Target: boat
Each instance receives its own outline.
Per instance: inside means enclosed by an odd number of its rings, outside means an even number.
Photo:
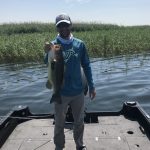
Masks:
[[[88,150],[148,150],[150,147],[150,117],[143,109],[138,102],[134,101],[129,101],[123,103],[121,110],[117,111],[97,111],[89,112],[85,109],[85,119],[84,117],[85,124],[84,141],[86,145]],[[33,114],[27,106],[15,106],[5,117],[1,115],[0,122],[0,149],[3,150],[54,150],[53,135],[54,125],[55,123],[54,114]],[[71,108],[69,108],[66,116],[65,129],[66,144],[64,150],[75,150],[75,144],[73,138],[73,131],[72,133],[73,125],[73,119],[71,111]]]

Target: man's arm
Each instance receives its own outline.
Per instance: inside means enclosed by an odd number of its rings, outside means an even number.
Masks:
[[[92,72],[89,58],[87,51],[87,50],[84,43],[82,45],[81,63],[81,64],[83,68],[85,74],[89,87],[89,95],[92,100],[96,95],[96,93],[93,80],[92,76]]]

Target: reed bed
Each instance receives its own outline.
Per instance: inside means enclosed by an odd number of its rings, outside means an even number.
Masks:
[[[127,27],[108,24],[84,23],[77,23],[73,25],[72,31],[75,37],[82,39],[85,43],[87,47],[90,57],[110,57],[118,55],[126,55],[144,53],[150,50],[150,26],[137,26]],[[28,62],[43,62],[43,57],[44,53],[43,48],[45,41],[51,41],[56,37],[57,33],[54,24],[46,23],[24,23],[22,24],[6,24],[0,25],[0,63]]]

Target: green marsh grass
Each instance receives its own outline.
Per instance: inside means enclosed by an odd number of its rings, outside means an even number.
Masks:
[[[84,41],[87,47],[90,57],[112,57],[118,55],[126,55],[144,53],[150,50],[150,26],[138,26],[128,27],[106,24],[77,23],[73,25],[72,31],[74,36]],[[22,24],[6,24],[0,25],[0,63],[4,63],[27,62],[43,62],[44,49],[43,49],[45,41],[51,41],[56,37],[57,33],[54,24],[46,23],[24,23]]]

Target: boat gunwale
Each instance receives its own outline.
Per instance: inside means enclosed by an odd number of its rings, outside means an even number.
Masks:
[[[84,117],[85,123],[98,123],[98,117],[103,116],[118,116],[122,115],[127,118],[131,120],[135,120],[140,124],[142,128],[144,128],[146,134],[149,140],[150,140],[150,117],[143,109],[138,102],[124,102],[122,109],[119,111],[97,111],[87,112],[85,109],[85,119]],[[49,113],[43,114],[32,114],[27,106],[17,106],[5,116],[8,116],[5,118],[0,119],[0,149],[9,136],[18,124],[19,124],[26,121],[34,119],[46,119],[51,118],[49,119],[54,119],[54,114],[47,114]],[[71,113],[71,109],[69,109],[66,116],[66,123],[71,123],[73,122],[73,118]]]

